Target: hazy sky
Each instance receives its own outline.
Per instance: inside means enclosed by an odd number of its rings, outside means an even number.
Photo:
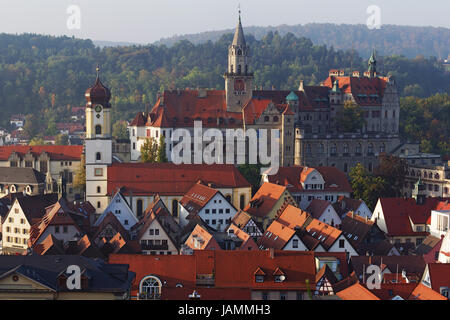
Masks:
[[[445,27],[450,28],[450,0],[444,0],[307,0],[278,0],[274,1],[264,0],[0,0],[0,32],[13,33],[21,33],[28,32],[57,35],[73,35],[77,37],[101,40],[147,43],[156,41],[163,37],[207,31],[235,28],[237,18],[237,6],[241,4],[244,26],[274,26],[282,24],[291,25],[318,22],[346,23],[351,24],[366,23],[369,16],[366,11],[370,5],[377,5],[381,10],[381,24],[388,24]],[[67,21],[71,15],[66,12],[71,5],[76,5],[80,10],[80,29],[68,29]]]

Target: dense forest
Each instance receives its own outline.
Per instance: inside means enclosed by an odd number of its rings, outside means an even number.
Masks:
[[[226,69],[228,45],[232,42],[232,34],[223,35],[217,41],[194,45],[188,41],[181,41],[171,46],[159,45],[97,48],[91,41],[64,37],[54,37],[29,34],[23,35],[0,34],[0,107],[3,115],[0,125],[8,127],[9,115],[19,113],[28,114],[30,119],[41,124],[42,134],[53,134],[55,122],[68,119],[71,106],[85,105],[84,92],[95,81],[95,68],[98,63],[101,67],[101,80],[112,90],[113,121],[133,118],[136,112],[154,103],[158,92],[164,89],[194,87],[224,89],[223,73]],[[249,35],[246,40],[251,47],[252,63],[251,67],[255,73],[255,86],[290,90],[297,88],[301,79],[307,84],[318,84],[327,77],[329,69],[338,68],[353,69],[363,71],[367,69],[367,57],[360,57],[357,52],[337,50],[323,45],[314,45],[311,40],[297,37],[290,33],[283,36],[269,31],[260,41]],[[448,119],[448,95],[444,94],[450,92],[450,74],[446,73],[441,63],[435,57],[427,58],[421,56],[411,59],[401,56],[378,56],[378,68],[381,73],[395,75],[401,95],[418,97],[406,99],[408,109],[422,109],[422,99],[439,93],[442,101],[447,101],[445,107],[438,102],[436,107],[426,112],[418,111],[417,115],[424,112],[423,121],[416,124],[425,132],[433,128],[427,121]],[[408,139],[435,138],[434,133],[419,135],[416,129],[408,129],[406,124],[403,131]],[[438,140],[427,145],[432,150],[442,150]],[[411,118],[404,118],[411,122]]]
[[[337,49],[341,49],[345,50],[353,48],[358,51],[361,56],[369,56],[375,45],[380,55],[403,55],[410,58],[413,58],[419,55],[430,56],[435,56],[441,59],[446,59],[450,53],[450,29],[446,28],[387,25],[383,25],[381,29],[370,30],[366,25],[359,25],[319,23],[311,23],[302,25],[287,25],[263,27],[245,27],[244,31],[246,35],[252,34],[257,40],[262,39],[268,32],[277,32],[282,36],[291,33],[298,37],[305,37],[311,39],[314,44],[332,46]],[[195,44],[200,44],[209,41],[218,41],[222,35],[233,32],[232,29],[227,30],[206,32],[195,34],[175,36],[158,41],[157,44],[162,44],[170,46],[182,40],[187,40]]]

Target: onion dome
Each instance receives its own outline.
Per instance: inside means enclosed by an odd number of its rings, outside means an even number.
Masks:
[[[97,67],[97,76],[95,84],[93,86],[86,90],[85,96],[88,103],[88,106],[92,106],[96,104],[101,104],[105,107],[110,107],[109,102],[111,98],[111,93],[109,89],[105,86],[104,86],[100,80],[99,75],[99,67]]]

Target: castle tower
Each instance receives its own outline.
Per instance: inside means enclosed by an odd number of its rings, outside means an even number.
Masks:
[[[85,94],[87,102],[86,109],[86,136],[85,143],[86,165],[86,200],[90,202],[96,209],[96,214],[101,214],[106,208],[108,204],[107,187],[107,168],[112,162],[112,142],[110,112],[111,106],[109,102],[111,97],[110,90],[102,84],[99,78],[99,69],[97,66],[97,78],[94,86],[88,89]]]
[[[253,73],[249,72],[250,51],[246,43],[241,21],[241,17],[239,12],[239,21],[237,26],[232,44],[229,46],[228,61],[228,69],[224,76],[225,80],[227,111],[232,112],[241,112],[243,107],[252,99],[253,77]]]

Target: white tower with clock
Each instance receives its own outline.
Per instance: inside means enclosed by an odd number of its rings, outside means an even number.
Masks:
[[[102,84],[99,78],[99,68],[97,68],[97,78],[94,86],[88,89],[85,94],[87,102],[86,109],[86,130],[85,149],[86,171],[86,200],[90,202],[95,208],[97,214],[102,214],[108,205],[107,182],[107,174],[108,166],[112,164],[112,146],[111,123],[111,107],[110,102],[111,94],[109,89]]]

